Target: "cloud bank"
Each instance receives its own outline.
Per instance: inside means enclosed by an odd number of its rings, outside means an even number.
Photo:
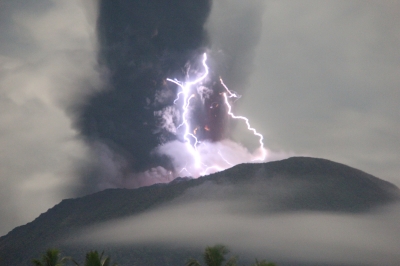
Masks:
[[[133,217],[110,222],[89,228],[79,233],[79,237],[74,239],[73,243],[111,244],[116,245],[151,244],[180,247],[192,247],[202,250],[205,246],[220,243],[227,244],[232,251],[244,259],[263,258],[277,262],[281,261],[311,263],[330,263],[348,265],[374,265],[378,264],[391,265],[398,265],[400,258],[398,251],[398,243],[400,239],[400,232],[397,225],[400,221],[399,206],[391,206],[368,214],[352,215],[345,215],[317,212],[293,212],[273,214],[250,214],[246,211],[246,205],[242,200],[216,201],[211,199],[205,202],[188,202],[164,207]]]

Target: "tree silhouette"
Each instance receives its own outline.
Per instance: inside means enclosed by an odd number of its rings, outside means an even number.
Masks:
[[[105,257],[103,258],[104,253],[103,251],[100,255],[98,252],[99,251],[91,251],[86,254],[84,266],[110,266],[110,257]],[[72,261],[78,266],[80,265],[76,262],[76,261]],[[111,265],[114,266],[118,265],[115,263]]]
[[[207,266],[222,266],[225,260],[226,260],[225,255],[229,253],[229,251],[227,247],[223,245],[215,245],[213,246],[207,246],[203,254],[203,258]],[[200,262],[195,259],[191,258],[187,261],[186,266],[201,266]],[[237,261],[237,257],[231,257],[225,264],[225,266],[235,266]]]
[[[61,258],[60,255],[61,255],[59,250],[55,249],[48,249],[45,254],[42,255],[41,259],[33,259],[32,262],[35,266],[62,266],[67,261],[71,259],[69,257],[65,257]]]
[[[251,266],[276,266],[276,264],[269,262],[265,261],[267,260],[258,261],[256,258],[256,262]]]

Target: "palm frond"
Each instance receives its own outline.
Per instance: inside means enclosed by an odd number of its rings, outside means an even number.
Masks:
[[[40,260],[36,259],[33,259],[32,262],[35,266],[43,266],[43,265]]]
[[[235,257],[231,257],[226,263],[225,266],[236,266],[237,264],[237,260],[238,260],[237,256],[233,256]]]
[[[109,266],[110,262],[110,258],[108,257],[106,258],[102,261],[101,266]]]
[[[226,246],[217,244],[218,245],[211,246],[207,246],[204,252],[203,257],[205,262],[207,266],[222,266],[222,264],[225,260],[225,256],[228,252],[229,254],[229,250]]]
[[[201,266],[201,265],[196,259],[192,258],[191,258],[186,262],[185,266]]]
[[[277,265],[271,262],[267,262],[266,260],[258,261],[256,258],[256,262],[251,266],[275,266]]]

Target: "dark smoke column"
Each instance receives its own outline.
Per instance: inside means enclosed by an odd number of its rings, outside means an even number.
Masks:
[[[207,35],[204,29],[204,25],[210,12],[211,4],[210,0],[100,0],[100,11],[98,23],[98,32],[100,47],[98,58],[101,65],[105,66],[109,72],[107,88],[100,93],[92,96],[81,111],[79,126],[83,134],[90,140],[97,140],[107,144],[111,148],[123,152],[131,164],[130,168],[136,171],[142,171],[152,167],[160,165],[168,169],[172,168],[168,158],[163,158],[149,154],[153,149],[162,142],[175,139],[174,135],[160,128],[153,113],[173,104],[176,92],[176,86],[165,81],[167,77],[185,79],[185,64],[203,53],[207,44]],[[211,139],[220,138],[210,136]]]

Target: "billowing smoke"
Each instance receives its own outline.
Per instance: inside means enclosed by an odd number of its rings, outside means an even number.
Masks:
[[[77,125],[89,144],[93,148],[96,161],[90,174],[85,173],[84,181],[95,190],[110,187],[134,187],[169,181],[178,176],[197,176],[225,169],[235,164],[254,160],[255,146],[250,152],[243,146],[228,139],[232,128],[239,125],[230,121],[222,93],[226,90],[219,80],[221,75],[225,75],[229,83],[236,83],[234,88],[242,91],[247,71],[251,68],[251,55],[252,47],[239,42],[232,42],[233,39],[253,38],[258,35],[262,11],[262,3],[256,0],[244,6],[239,2],[231,4],[216,1],[210,22],[225,36],[220,37],[214,30],[208,35],[206,28],[212,5],[210,0],[191,1],[177,0],[166,2],[161,0],[145,1],[121,1],[101,0],[99,4],[99,15],[97,28],[99,43],[99,68],[107,70],[107,82],[105,90],[91,95],[81,109]],[[200,144],[198,151],[205,160],[201,162],[204,167],[200,170],[191,169],[193,164],[191,156],[185,149],[184,141],[189,142],[182,135],[182,106],[186,104],[176,97],[181,90],[179,83],[183,83],[199,77],[204,73],[204,65],[200,62],[205,51],[211,55],[207,62],[210,67],[208,76],[193,88],[195,95],[190,101],[190,130]],[[253,18],[250,23],[243,24],[243,17],[222,17],[227,6],[245,11],[243,16]],[[231,36],[228,32],[239,32],[231,28],[226,23],[233,25],[244,25],[249,29],[241,31],[247,36]],[[197,143],[192,139],[189,143],[194,147]],[[268,160],[278,155],[269,154]],[[255,38],[253,45],[258,44]],[[236,10],[235,14],[242,14]],[[215,45],[211,44],[215,38]],[[218,166],[212,166],[219,162]]]
[[[172,104],[177,91],[164,81],[169,76],[181,77],[185,74],[182,68],[194,55],[203,50],[207,42],[206,33],[203,26],[208,16],[211,4],[208,0],[198,1],[175,1],[171,2],[159,1],[121,1],[101,0],[100,5],[98,24],[98,36],[100,45],[99,56],[100,64],[109,70],[107,90],[93,95],[81,111],[80,126],[82,133],[90,138],[110,141],[132,155],[132,166],[138,171],[147,169],[153,166],[162,165],[167,168],[171,167],[165,159],[152,156],[148,153],[160,144],[161,140],[170,140],[174,137],[166,131],[161,131],[153,112],[159,111]]]
[[[95,1],[66,0],[51,1],[47,0],[28,1],[16,0],[0,1],[0,160],[0,235],[4,234],[16,226],[28,222],[64,198],[75,196],[82,185],[78,177],[91,163],[90,151],[76,129],[72,125],[76,107],[84,103],[85,97],[102,89],[102,71],[97,65],[97,45],[95,32],[97,9]]]
[[[158,113],[165,117],[162,112],[171,105],[176,94],[176,88],[164,80],[169,76],[184,77],[185,73],[183,67],[194,56],[205,49],[207,42],[207,37],[204,25],[210,11],[211,5],[209,0],[195,1],[122,1],[100,0],[99,5],[99,14],[97,28],[97,33],[99,41],[99,64],[107,70],[108,82],[104,91],[92,95],[80,111],[78,127],[89,142],[96,147],[106,145],[108,152],[102,152],[98,158],[100,163],[94,166],[94,172],[85,180],[90,185],[96,184],[97,176],[109,167],[103,165],[106,154],[114,153],[112,158],[119,157],[125,162],[121,164],[119,159],[115,169],[119,169],[118,176],[126,177],[133,172],[142,172],[154,167],[161,166],[166,169],[174,169],[168,157],[150,153],[163,142],[175,139],[174,135],[170,132],[171,128],[166,127],[165,122],[160,123]],[[109,163],[116,163],[113,158]],[[117,177],[110,175],[111,179]]]

